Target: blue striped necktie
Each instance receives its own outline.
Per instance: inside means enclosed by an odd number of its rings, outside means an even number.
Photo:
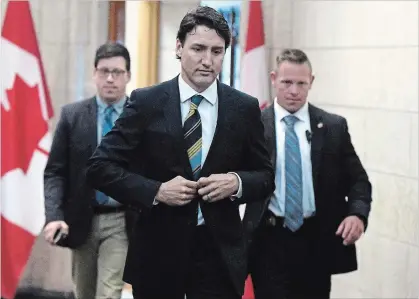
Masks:
[[[102,124],[102,136],[106,135],[112,128],[114,124],[112,118],[113,114],[115,111],[114,106],[110,105],[105,109]],[[103,193],[99,191],[96,191],[96,200],[100,206],[106,204],[109,200],[108,196]]]
[[[110,105],[105,109],[104,114],[102,126],[102,136],[106,135],[112,128],[114,124],[113,120],[112,119],[113,114],[115,111],[114,107],[111,105]]]
[[[298,230],[302,225],[304,220],[302,199],[303,197],[302,174],[301,156],[299,142],[298,138],[294,129],[294,125],[299,119],[293,115],[289,115],[283,118],[286,125],[285,140],[285,218],[284,225],[294,232]]]

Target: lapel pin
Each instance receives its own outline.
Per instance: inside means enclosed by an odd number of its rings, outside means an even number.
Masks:
[[[323,123],[321,122],[317,124],[318,129],[319,128],[322,128],[323,127]]]

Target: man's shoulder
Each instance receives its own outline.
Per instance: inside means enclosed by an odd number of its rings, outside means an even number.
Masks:
[[[95,99],[95,97],[92,97],[82,100],[66,104],[62,107],[62,109],[63,111],[76,113],[85,109],[90,105],[94,103]]]
[[[176,82],[175,83],[176,78],[173,78],[173,79],[159,83],[147,87],[137,88],[131,92],[130,100],[131,99],[138,95],[146,96],[146,95],[164,92],[169,91],[171,87],[173,87]]]
[[[264,121],[272,119],[274,116],[274,105],[275,104],[271,103],[263,109],[261,113],[262,120]]]
[[[321,118],[324,123],[327,124],[331,125],[336,124],[341,124],[346,122],[346,120],[343,116],[333,113],[327,111],[312,104],[309,104],[309,113]]]
[[[234,88],[228,85],[223,83],[219,83],[219,88],[223,89],[222,90],[222,93],[228,95],[233,95],[234,98],[238,98],[242,104],[246,105],[253,104],[257,104],[258,106],[258,99],[248,94]]]

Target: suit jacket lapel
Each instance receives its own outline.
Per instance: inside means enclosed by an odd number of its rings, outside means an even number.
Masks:
[[[271,107],[266,108],[266,111],[264,124],[266,127],[265,132],[265,136],[269,152],[272,165],[276,166],[277,151],[276,144],[277,146],[276,137],[275,114],[273,105],[269,106]]]
[[[163,110],[166,121],[166,129],[169,135],[173,136],[174,140],[175,151],[174,155],[178,156],[180,157],[180,161],[185,172],[189,178],[193,178],[192,169],[190,165],[185,143],[184,138],[181,115],[180,102],[180,96],[178,84],[178,76],[169,82],[169,87],[164,97],[159,101],[166,101],[163,104]]]
[[[87,109],[85,113],[87,114],[86,117],[85,124],[86,122],[86,135],[85,135],[88,139],[86,141],[89,146],[91,150],[91,154],[93,154],[93,152],[96,148],[98,144],[97,139],[98,141],[97,130],[97,107],[96,98],[94,97],[88,101],[88,105]]]
[[[272,106],[267,107],[264,115],[265,137],[267,145],[268,150],[270,154],[270,159],[276,174],[277,151],[276,131],[275,116],[274,105],[270,105]],[[263,207],[263,211],[267,210],[271,197],[272,196],[268,196],[264,202]]]
[[[309,108],[310,122],[312,134],[311,141],[311,153],[312,167],[313,183],[314,189],[316,189],[319,170],[320,164],[321,164],[322,150],[324,139],[324,134],[325,130],[322,118],[320,114],[318,113],[317,108],[309,104]]]

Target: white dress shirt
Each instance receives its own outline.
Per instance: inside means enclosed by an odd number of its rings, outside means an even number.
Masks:
[[[218,98],[217,81],[214,81],[207,89],[200,93],[198,93],[184,81],[181,75],[179,75],[178,83],[180,95],[182,124],[183,125],[190,109],[191,99],[194,95],[202,95],[204,98],[198,107],[198,111],[201,117],[202,137],[202,154],[201,167],[203,166],[209,151],[214,135],[217,124],[218,114]],[[238,192],[234,195],[239,198],[242,196],[242,185],[241,178],[235,173],[239,181],[239,187]],[[198,225],[204,224],[204,221],[200,207],[198,213]]]
[[[198,94],[203,96],[204,98],[198,107],[198,111],[200,115],[202,124],[202,157],[201,166],[202,166],[208,154],[209,149],[213,139],[217,123],[218,115],[218,101],[217,82],[215,81],[204,91],[202,93],[198,93],[184,81],[180,74],[178,79],[181,107],[182,127],[189,112],[192,97]]]
[[[313,216],[316,210],[312,175],[311,152],[311,144],[307,135],[307,131],[311,133],[310,118],[308,108],[308,102],[297,111],[293,115],[299,119],[294,125],[294,129],[299,140],[301,156],[303,193],[303,213],[305,218]],[[283,120],[283,118],[291,114],[279,105],[276,98],[274,101],[275,122],[276,142],[276,150],[275,180],[276,188],[271,198],[269,205],[269,209],[277,216],[283,217],[285,213],[285,175],[283,175],[285,172],[285,136],[286,126]]]

